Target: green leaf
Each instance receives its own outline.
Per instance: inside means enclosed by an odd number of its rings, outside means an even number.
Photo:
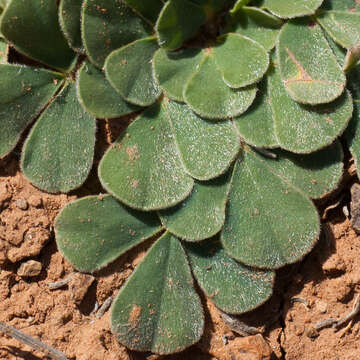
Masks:
[[[146,22],[141,18],[129,7],[123,1],[105,0],[85,0],[83,7],[82,18],[82,37],[86,52],[91,62],[99,68],[103,68],[106,57],[113,51],[134,41],[142,38],[151,35],[152,31],[151,25]]]
[[[342,1],[336,0],[324,0],[323,5],[322,4],[321,9],[328,10],[336,10],[341,11],[345,10],[353,12],[354,11],[360,11],[360,4],[356,1],[358,0],[340,0]]]
[[[168,231],[181,238],[190,241],[198,241],[206,239],[214,235],[220,231],[224,224],[225,220],[225,208],[229,191],[230,177],[228,173],[210,181],[204,182],[195,182],[193,190],[189,197],[176,206],[159,212],[160,217],[163,225]]]
[[[160,231],[160,225],[158,217],[152,213],[147,213],[129,209],[125,207],[109,195],[102,196],[88,196],[75,201],[65,206],[56,218],[55,226],[56,240],[58,248],[65,258],[79,271],[92,272],[104,267],[124,253],[138,244]]]
[[[232,14],[234,14],[236,13],[249,3],[252,0],[237,0],[233,7],[229,12]]]
[[[0,115],[1,119],[0,126],[0,157],[4,157],[15,147],[19,140],[22,133],[50,100],[62,83],[62,76],[53,72],[26,67],[18,65],[1,65],[0,67]]]
[[[317,9],[321,6],[323,0],[294,0],[290,1],[278,0],[264,0],[263,7],[268,10],[275,15],[281,18],[285,18],[285,19],[289,18],[302,17],[300,16],[310,15],[314,14]]]
[[[130,44],[112,52],[107,59],[105,63],[105,70],[107,78],[113,86],[125,100],[136,105],[143,106],[152,105],[161,94],[161,90],[153,76],[152,61],[154,54],[158,47],[156,39],[152,38],[145,38],[134,42]]]
[[[357,65],[357,66],[351,69],[348,73],[348,87],[350,90],[354,99],[356,100],[360,100],[360,64]]]
[[[217,67],[221,71],[224,82],[231,88],[238,88],[247,86],[259,81],[263,76],[267,70],[269,65],[269,57],[264,47],[255,41],[241,35],[239,34],[231,33],[220,36],[217,40],[218,44],[213,49],[213,54]]]
[[[199,340],[202,334],[204,325],[204,317],[200,300],[194,289],[190,270],[185,253],[180,243],[177,239],[166,233],[156,242],[120,291],[112,307],[111,316],[112,330],[120,343],[131,349],[139,351],[151,351],[158,354],[166,354],[178,352],[195,343]]]
[[[231,89],[224,83],[220,69],[217,66],[214,57],[210,54],[205,54],[196,72],[190,77],[184,90],[184,98],[187,104],[191,107],[194,112],[203,117],[211,119],[222,119],[237,116],[246,111],[256,97],[256,89],[254,86],[242,89]]]
[[[358,176],[360,178],[360,100],[354,100],[354,113],[349,125],[345,133],[345,138],[351,153],[354,158],[355,163]]]
[[[161,0],[146,0],[148,1],[140,0],[124,0],[126,3],[138,13],[142,15],[143,17],[147,19],[154,25],[162,8],[164,4],[165,3]]]
[[[99,165],[99,177],[104,188],[127,205],[136,209],[145,210],[157,210],[173,206],[182,201],[189,195],[193,187],[194,182],[192,178],[186,174],[175,141],[167,111],[164,105],[156,104],[147,110],[129,126],[126,134],[120,136],[104,156]]]
[[[331,102],[342,94],[344,90],[346,79],[344,74],[322,33],[321,28],[317,25],[310,26],[306,23],[298,21],[296,22],[290,22],[283,26],[278,39],[277,54],[280,66],[280,74],[287,90],[293,99],[299,102],[312,105]]]
[[[77,100],[75,84],[70,84],[61,91],[50,105],[42,114],[31,131],[24,146],[21,161],[21,166],[26,177],[37,187],[50,193],[66,192],[79,187],[84,183],[90,171],[93,160],[96,128],[95,119],[87,114]]]
[[[7,7],[3,15],[1,25],[1,31],[7,40],[11,42],[16,49],[27,56],[40,62],[60,70],[66,70],[71,67],[75,57],[75,55],[68,45],[61,31],[58,19],[57,1],[53,1],[33,0],[29,1],[17,0],[12,0]]]
[[[192,271],[201,288],[205,293],[215,304],[219,308],[228,313],[239,314],[252,310],[264,303],[272,294],[272,289],[276,274],[272,271],[265,271],[249,268],[237,262],[228,255],[218,242],[218,238],[198,243],[186,243],[185,248],[190,261]]]
[[[0,39],[0,64],[6,64],[7,62],[7,58],[9,47],[8,49],[8,44]]]
[[[110,84],[107,80],[104,72],[93,66],[90,62],[86,61],[79,71],[78,80],[78,93],[80,102],[89,113],[98,118],[116,118],[131,113],[140,109],[139,107],[125,102],[122,98]]]
[[[302,105],[292,100],[286,91],[279,76],[276,72],[270,79],[269,89],[271,106],[275,123],[275,132],[279,145],[285,149],[297,153],[309,153],[322,148],[332,143],[336,137],[340,136],[346,127],[351,117],[353,108],[351,94],[347,90],[337,99],[329,104],[324,104],[316,106]]]
[[[171,124],[175,139],[185,171],[194,178],[200,180],[208,180],[216,177],[224,173],[228,168],[239,152],[240,148],[240,140],[235,128],[230,121],[215,122],[200,118],[186,105],[173,102],[167,103],[168,117]]]
[[[154,74],[159,85],[168,97],[177,101],[184,102],[183,95],[183,91],[187,81],[191,74],[195,71],[203,56],[203,52],[198,48],[191,48],[183,49],[177,52],[168,52],[161,48],[155,52],[153,60],[153,66]]]
[[[174,50],[180,47],[187,40],[194,36],[198,31],[201,25],[205,23],[206,19],[206,14],[204,9],[198,5],[186,0],[169,0],[162,9],[156,24],[156,31],[159,44],[161,47],[167,50]]]
[[[261,9],[254,7],[245,7],[238,11],[233,13],[230,21],[228,31],[235,32],[254,40],[260,44],[269,52],[274,47],[281,27],[283,23],[283,21]]]
[[[81,36],[81,30],[80,23],[81,11],[84,0],[61,0],[59,7],[59,19],[61,28],[71,48],[78,52],[82,52],[83,48]]]
[[[360,12],[336,11],[324,11],[326,12],[321,12],[317,15],[316,19],[324,29],[332,38],[336,42],[346,49],[348,49],[356,45],[360,44]]]
[[[242,138],[249,144],[259,147],[278,147],[278,142],[275,133],[273,117],[269,99],[269,95],[268,82],[270,77],[273,76],[273,69],[270,68],[266,78],[261,81],[258,86],[259,90],[258,94],[253,103],[247,111],[239,117],[234,118],[234,122]]]
[[[305,256],[313,247],[319,235],[320,227],[317,211],[312,202],[299,190],[276,173],[258,156],[253,153],[245,151],[243,160],[236,163],[234,170],[228,204],[225,224],[222,233],[222,243],[227,252],[234,258],[250,266],[274,269],[299,260]]]
[[[310,154],[301,155],[288,152],[281,150],[272,150],[272,153],[276,155],[277,159],[263,158],[263,161],[276,173],[284,179],[295,186],[308,196],[312,198],[322,198],[338,187],[343,173],[343,153],[341,145],[337,140],[332,145]]]

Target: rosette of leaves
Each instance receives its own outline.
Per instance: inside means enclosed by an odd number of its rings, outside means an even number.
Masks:
[[[19,89],[0,102],[14,113],[1,131],[16,128],[17,139],[29,122],[41,113],[25,144],[22,159],[23,172],[34,184],[48,191],[67,191],[71,188],[43,186],[34,176],[51,184],[67,183],[76,177],[78,186],[85,180],[92,161],[96,118],[113,118],[147,107],[104,154],[99,167],[99,179],[110,195],[85,197],[66,206],[58,216],[55,227],[58,248],[79,271],[95,272],[148,238],[158,238],[117,296],[111,311],[112,330],[122,344],[132,349],[163,354],[178,352],[199,340],[203,330],[204,318],[199,296],[194,288],[194,278],[205,294],[223,311],[236,314],[257,308],[271,296],[275,269],[303,258],[314,246],[320,231],[319,217],[311,199],[322,198],[336,188],[342,175],[342,147],[338,139],[352,121],[345,134],[355,158],[358,151],[357,112],[353,117],[354,99],[358,99],[358,64],[359,11],[355,1],[298,0],[291,2],[280,0],[148,0],[61,0],[58,10],[54,2],[11,0],[3,15],[1,30],[7,42],[19,52],[54,70],[4,65],[6,89],[12,89],[11,80],[18,79]],[[25,69],[42,84],[46,91],[42,97],[23,81]],[[49,40],[49,26],[58,30],[56,37]],[[31,111],[29,116],[21,110],[23,101]],[[42,29],[34,33],[33,22]],[[36,23],[40,13],[44,21]],[[26,117],[26,124],[16,127]]]
[[[115,118],[140,110],[139,106],[126,102],[113,88],[106,79],[102,67],[101,58],[93,51],[89,50],[94,45],[104,58],[113,49],[152,33],[152,25],[139,18],[133,9],[124,2],[115,2],[109,10],[107,33],[109,40],[104,48],[99,48],[98,43],[102,42],[103,31],[98,39],[87,40],[90,32],[96,27],[96,12],[105,10],[93,8],[90,0],[85,8],[82,0],[61,0],[59,6],[56,0],[44,1],[1,0],[0,5],[1,14],[0,65],[1,78],[0,107],[2,118],[0,125],[0,158],[7,156],[19,142],[23,134],[36,119],[22,147],[21,166],[25,176],[37,187],[48,192],[67,192],[82,185],[88,176],[93,163],[96,128],[96,118]],[[112,22],[112,16],[120,13],[123,17],[123,26],[126,31],[125,35],[121,36],[121,23],[114,29]],[[8,62],[7,50],[9,46],[22,56],[15,55]],[[80,17],[86,30],[81,30]]]

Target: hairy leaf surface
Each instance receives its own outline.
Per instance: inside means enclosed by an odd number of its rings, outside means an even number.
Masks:
[[[80,271],[93,272],[102,268],[130,249],[160,231],[160,223],[158,217],[153,213],[149,213],[141,212],[127,208],[112,197],[108,195],[100,195],[98,196],[88,196],[75,201],[65,206],[56,218],[55,227],[57,245],[60,251],[73,266]]]
[[[307,15],[311,15],[315,13],[315,12],[322,4],[323,0],[294,0],[290,1],[278,0],[264,0],[262,6],[267,9],[272,13],[277,16],[281,18],[292,18],[299,17]]]
[[[215,122],[203,119],[196,115],[187,105],[174,102],[164,103],[167,107],[168,115],[183,165],[187,173],[197,180],[208,180],[216,177],[224,173],[228,168],[239,152],[240,148],[240,139],[233,124],[227,120],[219,122]]]
[[[156,24],[156,31],[158,40],[161,47],[167,50],[174,50],[180,47],[183,43],[185,41],[189,39],[196,34],[200,27],[206,20],[206,13],[204,9],[198,5],[188,0],[169,0],[162,9]]]
[[[73,48],[75,51],[82,52],[83,48],[81,36],[81,28],[80,24],[81,10],[84,0],[61,0],[59,8],[59,19],[61,28],[71,48]]]
[[[185,199],[191,192],[194,182],[192,178],[185,172],[173,134],[167,112],[163,105],[155,104],[147,110],[129,126],[126,134],[120,136],[104,156],[99,166],[99,176],[104,187],[112,194],[130,207],[145,210],[157,210],[173,206]]]
[[[95,119],[86,112],[77,100],[75,84],[70,84],[61,91],[50,105],[42,114],[31,131],[24,146],[21,161],[21,166],[26,177],[37,187],[50,193],[67,192],[82,185],[89,174],[93,161],[96,128]]]
[[[213,49],[213,55],[218,69],[221,71],[224,82],[231,88],[238,88],[250,85],[260,80],[268,69],[269,63],[269,57],[264,47],[255,41],[239,34],[231,33],[218,37],[217,44]]]
[[[124,0],[126,3],[138,13],[142,15],[145,19],[148,19],[154,25],[156,21],[165,1],[159,0],[150,0],[152,1],[146,0],[147,1],[141,0]]]
[[[94,116],[100,118],[116,118],[131,113],[140,109],[140,108],[134,105],[127,103],[111,85],[105,77],[105,73],[87,61],[86,61],[79,71],[78,80],[78,92],[79,100],[88,112]]]
[[[82,19],[82,37],[86,52],[91,62],[99,68],[103,68],[106,57],[113,51],[134,41],[150,35],[152,31],[151,25],[146,22],[141,18],[128,6],[121,0],[85,0],[83,8]]]
[[[133,104],[141,106],[148,106],[154,103],[161,93],[161,90],[153,76],[152,61],[154,54],[158,47],[156,39],[152,38],[144,38],[136,41],[130,44],[112,52],[107,59],[105,63],[105,68],[106,76],[112,85],[125,100]]]
[[[233,89],[229,87],[224,83],[221,71],[217,66],[214,58],[211,54],[204,56],[196,72],[192,75],[188,81],[183,94],[185,102],[191,107],[194,112],[203,117],[211,119],[222,119],[237,116],[246,111],[256,97],[256,88],[253,86],[240,89]]]
[[[188,79],[195,71],[203,56],[203,52],[198,48],[194,48],[184,49],[177,52],[168,52],[162,48],[157,50],[154,56],[153,63],[154,74],[159,85],[168,97],[177,101],[184,102],[183,91]]]
[[[197,241],[206,239],[214,235],[220,231],[224,224],[225,218],[225,210],[230,182],[230,172],[213,180],[205,182],[196,182],[190,196],[181,203],[174,207],[159,212],[162,223],[168,231],[181,238],[190,241]]]
[[[346,127],[351,117],[353,108],[351,95],[347,90],[337,99],[331,103],[314,106],[299,104],[290,97],[282,83],[279,75],[276,72],[270,79],[269,89],[271,106],[275,123],[275,133],[280,146],[284,149],[297,153],[309,153],[322,148],[332,143],[336,137],[340,136]]]
[[[360,12],[336,11],[328,11],[322,12],[316,17],[317,20],[324,29],[332,38],[332,39],[343,47],[347,49],[351,48],[353,46],[360,44]]]
[[[185,248],[190,261],[192,271],[198,283],[207,296],[210,297],[217,307],[226,312],[235,314],[250,311],[264,303],[272,294],[272,289],[276,274],[272,271],[263,271],[247,267],[231,258],[221,246],[217,239],[214,239],[195,244],[186,243]]]
[[[243,160],[239,160],[235,165],[229,197],[224,228],[221,235],[223,245],[229,255],[247,265],[262,268],[274,269],[299,260],[312,249],[319,234],[320,226],[317,211],[312,202],[299,190],[272,170],[260,157],[251,152],[245,151]]]
[[[325,38],[319,25],[311,25],[304,21],[294,21],[285,24],[280,32],[278,40],[277,53],[280,69],[281,77],[290,96],[295,100],[301,103],[314,105],[317,104],[328,103],[339,97],[343,93],[346,81],[345,76]]]
[[[202,335],[204,323],[204,317],[200,300],[193,287],[193,281],[185,253],[179,241],[167,232],[155,243],[120,291],[112,307],[111,316],[112,330],[120,342],[129,348],[139,351],[150,351],[160,354],[165,354],[178,352],[198,341]]]
[[[16,65],[6,65],[2,64],[0,67],[0,116],[1,120],[0,125],[0,157],[7,155],[17,144],[23,131],[40,112],[50,100],[62,83],[62,76],[53,72]]]
[[[71,67],[75,57],[74,53],[68,45],[61,31],[58,19],[58,10],[56,1],[31,0],[32,1],[12,0],[7,7],[2,17],[1,27],[1,31],[5,38],[10,41],[17,50],[27,56],[40,62],[60,70],[66,70]]]

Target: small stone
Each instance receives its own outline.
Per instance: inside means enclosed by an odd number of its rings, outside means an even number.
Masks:
[[[19,268],[17,272],[18,275],[22,277],[31,277],[38,276],[40,273],[42,268],[42,264],[40,262],[32,260],[29,260],[29,261],[22,263]]]
[[[42,198],[39,196],[33,195],[29,197],[28,201],[29,205],[36,208],[40,208],[42,205]]]
[[[93,276],[86,274],[78,273],[74,273],[71,277],[71,278],[69,282],[69,289],[71,296],[72,300],[78,305],[81,303],[89,288],[95,279]]]
[[[260,333],[256,335],[245,337],[238,337],[236,338],[228,344],[229,348],[229,352],[234,360],[270,360],[273,353],[271,348]]]
[[[328,306],[328,304],[326,302],[319,300],[316,302],[316,306],[319,312],[322,313],[326,313]]]
[[[306,327],[305,332],[306,336],[310,338],[315,338],[319,336],[319,332],[312,326],[308,326],[310,327]]]
[[[28,208],[28,202],[24,199],[17,199],[15,203],[17,208],[21,209],[22,210],[27,210]]]

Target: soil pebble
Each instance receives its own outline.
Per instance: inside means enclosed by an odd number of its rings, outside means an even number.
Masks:
[[[89,288],[95,279],[93,276],[86,274],[78,273],[74,273],[71,277],[69,283],[69,289],[71,296],[71,297],[76,304],[79,305],[82,301],[86,294]]]
[[[20,209],[25,211],[26,210],[28,209],[28,202],[24,199],[17,199],[15,203],[16,203],[16,207]]]
[[[42,265],[40,262],[32,260],[29,260],[29,261],[22,263],[19,268],[17,272],[18,275],[22,277],[34,277],[39,275],[42,269]]]

